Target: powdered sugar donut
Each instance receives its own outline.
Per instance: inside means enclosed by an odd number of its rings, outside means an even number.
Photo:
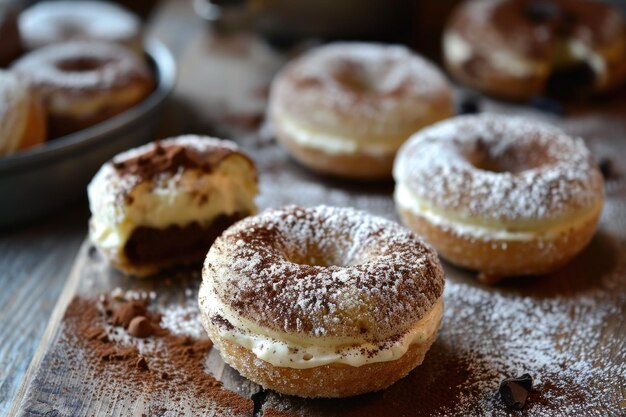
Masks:
[[[589,0],[476,0],[459,3],[444,31],[443,51],[446,65],[452,75],[467,85],[497,96],[512,99],[526,99],[543,94],[547,89],[557,93],[578,93],[584,92],[599,93],[614,88],[626,79],[626,20],[619,8],[606,2]]]
[[[300,163],[318,172],[349,178],[390,178],[393,159],[398,148],[414,132],[436,121],[449,117],[453,112],[452,94],[448,82],[440,71],[431,63],[401,46],[363,43],[335,43],[317,48],[292,61],[277,75],[272,83],[269,106],[269,115],[276,137]]]
[[[48,111],[50,131],[52,138],[80,130],[107,119],[135,105],[147,96],[154,87],[153,77],[146,63],[129,50],[119,45],[99,42],[70,42],[52,45],[32,51],[14,63],[13,68],[20,76],[30,81],[36,91],[40,94]]]
[[[118,5],[111,2],[101,1],[63,1],[40,2],[31,6],[19,15],[19,29],[26,48],[30,50],[61,42],[74,41],[97,41],[118,43],[137,51],[141,51],[141,24],[139,18],[129,11]]]
[[[463,116],[441,122],[414,135],[399,152],[394,168],[396,206],[405,224],[422,235],[435,246],[441,256],[460,266],[481,271],[482,280],[493,282],[508,276],[545,273],[562,266],[585,247],[594,233],[603,205],[603,178],[581,138],[572,138],[555,128],[527,119],[485,114],[476,116]]]
[[[322,206],[312,208],[290,207],[268,211],[237,223],[216,240],[205,261],[199,299],[203,324],[225,361],[251,380],[279,392],[306,397],[344,397],[385,388],[404,376],[421,363],[427,350],[434,341],[442,315],[442,297],[444,274],[435,252],[415,234],[395,223],[351,209]]]

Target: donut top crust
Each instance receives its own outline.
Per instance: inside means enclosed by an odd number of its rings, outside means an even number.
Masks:
[[[152,75],[148,67],[135,53],[124,47],[114,44],[95,42],[81,42],[77,41],[51,45],[32,51],[14,63],[13,68],[19,75],[29,80],[38,91],[45,96],[53,92],[62,91],[66,94],[74,96],[87,95],[124,88],[136,82],[153,84]]]
[[[185,135],[150,143],[124,152],[117,155],[110,161],[103,165],[93,181],[104,181],[109,184],[108,191],[122,204],[131,191],[139,185],[150,181],[155,182],[163,181],[172,177],[182,170],[194,169],[207,174],[217,169],[222,162],[233,155],[237,155],[248,162],[254,170],[254,164],[245,154],[241,153],[234,142],[215,138],[192,135]],[[111,181],[112,176],[119,180]]]
[[[444,75],[433,64],[402,46],[354,42],[338,42],[316,48],[291,61],[274,79],[270,98],[271,110],[289,115],[308,125],[338,128],[345,124],[363,131],[401,131],[421,117],[425,106],[451,106],[451,91]]]
[[[344,337],[380,341],[400,334],[431,310],[443,293],[444,273],[434,250],[414,233],[393,222],[352,209],[321,206],[310,208],[288,206],[245,219],[228,229],[213,245],[204,264],[203,280],[209,280],[219,300],[241,317],[270,330],[312,337]]]
[[[556,128],[529,119],[490,114],[457,117],[436,124],[415,134],[399,151],[394,167],[394,179],[404,185],[419,198],[441,209],[470,216],[508,221],[554,219],[591,207],[603,197],[603,182],[601,173],[581,138],[572,138]]]
[[[33,49],[56,42],[72,40],[83,40],[118,42],[124,42],[138,37],[141,25],[138,17],[125,9],[111,2],[81,0],[83,1],[65,1],[43,2],[33,5],[20,14],[19,19],[20,30],[28,48]]]
[[[605,2],[585,0],[551,0],[547,1],[527,0],[477,0],[464,2],[453,14],[448,28],[472,42],[474,46],[486,51],[496,48],[507,48],[533,58],[544,59],[552,57],[558,41],[565,39],[576,39],[595,49],[609,46],[624,38],[626,31],[626,21],[619,9]],[[544,16],[533,16],[531,8],[543,6],[549,9]]]

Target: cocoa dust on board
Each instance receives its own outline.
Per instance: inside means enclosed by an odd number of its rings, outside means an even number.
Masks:
[[[68,356],[80,355],[82,360],[77,362],[70,359],[65,364],[77,364],[88,372],[93,373],[94,379],[104,383],[98,385],[105,397],[108,389],[111,397],[123,390],[150,398],[144,415],[176,415],[182,412],[181,402],[188,405],[198,414],[219,409],[223,415],[252,415],[253,401],[223,387],[221,383],[205,371],[205,360],[212,346],[210,339],[178,334],[161,325],[161,314],[150,310],[148,296],[132,300],[116,300],[108,294],[100,296],[99,300],[77,296],[71,302],[66,311],[62,338],[72,346],[79,348],[80,353],[68,348]],[[133,323],[139,322],[138,337],[133,335]],[[79,372],[78,368],[69,370]]]

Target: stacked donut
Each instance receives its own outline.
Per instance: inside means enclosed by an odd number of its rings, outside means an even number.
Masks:
[[[41,143],[48,139],[57,138],[90,127],[122,112],[143,100],[154,89],[154,80],[150,69],[140,53],[141,42],[139,20],[129,12],[111,3],[97,1],[65,2],[40,2],[9,20],[4,11],[0,9],[0,34],[14,27],[19,36],[3,36],[0,54],[0,61],[12,51],[23,49],[31,51],[11,63],[9,71],[0,74],[0,125],[5,132],[0,138],[0,155],[6,155]],[[30,126],[29,132],[24,132],[23,126]],[[34,104],[23,106],[26,101]],[[31,122],[22,123],[26,118]],[[37,111],[41,106],[45,111]]]

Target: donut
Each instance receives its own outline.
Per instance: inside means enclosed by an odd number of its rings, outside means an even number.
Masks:
[[[560,94],[583,93],[599,93],[612,89],[622,82],[626,76],[626,25],[624,17],[619,9],[604,2],[585,0],[479,0],[464,2],[455,9],[445,29],[443,46],[445,63],[451,74],[463,83],[492,95],[515,100],[525,100],[548,92]]]
[[[48,46],[28,53],[13,64],[13,70],[31,83],[43,99],[49,118],[49,129],[52,137],[62,136],[94,125],[128,109],[144,99],[154,89],[154,79],[148,66],[131,51],[121,46],[114,44],[91,42],[67,42]]]
[[[40,101],[25,81],[19,79],[16,75],[9,72],[0,70],[0,155],[6,155],[44,143],[46,136],[46,121],[44,109]]]
[[[141,38],[141,24],[139,18],[129,11],[114,3],[102,1],[69,1],[42,2],[37,3],[22,12],[19,17],[19,28],[25,47],[30,50],[61,42],[72,41],[97,41],[118,43],[136,51],[142,51]]]
[[[89,236],[95,247],[118,269],[128,275],[145,277],[179,265],[201,263],[214,239],[233,223],[256,212],[254,198],[257,192],[256,170],[253,162],[230,141],[198,136],[187,135],[151,143],[122,153],[103,165],[87,187],[91,214]]]
[[[16,2],[8,0],[2,0],[0,4],[0,67],[5,67],[21,53],[22,46],[17,23],[18,8]]]
[[[334,43],[313,49],[291,62],[277,74],[271,85],[269,103],[269,120],[277,139],[298,162],[312,170],[329,175],[351,179],[379,179],[390,178],[393,159],[398,148],[414,132],[427,125],[450,116],[453,112],[451,89],[443,74],[431,63],[401,46],[353,42],[349,43]]]
[[[323,206],[308,208],[290,206],[267,211],[236,223],[216,239],[205,260],[199,294],[199,305],[202,323],[224,361],[252,381],[281,393],[305,397],[345,397],[383,389],[394,383],[420,364],[436,336],[443,310],[442,295],[444,283],[444,273],[434,250],[417,235],[393,222],[352,209]]]
[[[399,151],[394,167],[395,189],[394,196],[397,209],[404,224],[421,235],[437,249],[439,255],[458,266],[479,271],[479,278],[491,284],[510,276],[546,274],[566,264],[588,244],[594,234],[603,204],[603,178],[596,164],[581,138],[572,138],[556,128],[528,119],[489,114],[457,117],[438,123],[415,134]]]

